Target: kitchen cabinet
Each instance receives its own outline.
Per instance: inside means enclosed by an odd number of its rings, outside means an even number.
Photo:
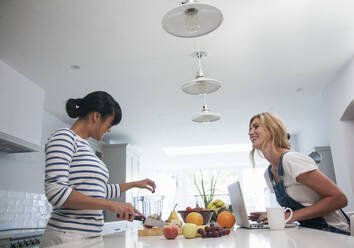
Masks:
[[[19,73],[0,59],[0,114],[1,118],[0,125],[0,131],[6,134],[36,145],[40,145],[41,139],[42,125],[45,93],[43,89],[23,75]]]
[[[313,152],[312,152],[308,155],[313,158],[317,164],[320,171],[323,173],[328,177],[335,183],[336,183],[336,179],[331,151],[329,146],[322,146],[320,147],[315,147]]]
[[[140,154],[135,148],[128,144],[103,144],[102,149],[103,156],[102,159],[106,165],[109,171],[110,175],[108,183],[116,184],[120,184],[132,181],[135,181],[139,179],[140,165]],[[137,196],[137,189],[132,189],[122,194],[118,199],[112,199],[118,202],[133,202],[133,197]],[[116,218],[115,214],[104,210],[105,221],[116,221]]]

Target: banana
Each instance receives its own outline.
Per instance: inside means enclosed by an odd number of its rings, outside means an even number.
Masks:
[[[219,210],[221,208],[226,208],[226,206],[224,202],[218,199],[208,204],[207,208],[210,209],[214,209]]]
[[[220,207],[226,206],[224,205],[226,204],[222,201],[218,199],[219,200],[215,200],[214,203],[214,205],[219,208]]]

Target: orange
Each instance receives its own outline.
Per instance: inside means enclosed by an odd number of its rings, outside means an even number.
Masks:
[[[217,222],[219,226],[225,228],[223,227],[229,228],[233,227],[235,223],[235,218],[233,214],[231,212],[227,211],[222,211],[224,212],[219,213],[217,217]]]
[[[185,221],[187,223],[192,223],[198,225],[202,225],[203,223],[203,218],[201,214],[197,212],[192,212],[190,213],[186,216]]]

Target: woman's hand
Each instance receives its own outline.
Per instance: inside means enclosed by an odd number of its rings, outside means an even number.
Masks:
[[[140,188],[145,188],[149,190],[153,193],[155,192],[155,190],[156,186],[154,181],[150,179],[147,179],[149,178],[143,180],[137,181],[135,183],[135,187]]]
[[[249,220],[254,221],[265,223],[269,222],[267,220],[267,213],[265,212],[251,212],[249,218],[248,216]]]
[[[120,184],[120,191],[123,192],[124,192],[132,188],[143,188],[147,189],[153,193],[155,192],[155,190],[156,186],[154,181],[148,178],[143,180],[130,182],[126,183]]]
[[[136,214],[143,216],[143,214],[133,207],[131,203],[124,203],[120,202],[110,201],[110,204],[108,210],[117,213],[117,219],[122,220],[124,220],[133,221],[135,217]]]

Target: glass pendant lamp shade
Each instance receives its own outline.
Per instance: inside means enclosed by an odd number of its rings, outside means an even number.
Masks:
[[[202,76],[183,84],[182,87],[182,91],[188,94],[194,95],[209,94],[216,91],[221,87],[221,83],[219,81],[209,78]]]
[[[179,6],[167,12],[164,16],[162,20],[162,26],[164,30],[172,35],[179,37],[192,38],[201,36],[207,34],[211,32],[220,26],[223,20],[223,16],[220,10],[208,4],[196,3],[190,0],[184,2]]]
[[[204,123],[213,122],[219,120],[221,118],[219,114],[212,112],[208,109],[206,102],[206,94],[204,94],[202,95],[203,99],[203,103],[202,112],[196,116],[192,119],[193,122]]]
[[[213,122],[219,120],[221,118],[219,114],[211,112],[209,109],[207,109],[206,105],[204,105],[201,113],[193,118],[192,121],[200,123],[204,123]]]
[[[183,84],[181,87],[182,91],[188,94],[195,95],[203,95],[212,93],[216,91],[221,87],[221,83],[218,81],[214,79],[206,77],[203,72],[201,64],[201,58],[207,56],[207,52],[203,51],[198,51],[194,53],[193,52],[192,56],[197,58],[198,62],[198,71],[195,79]]]

